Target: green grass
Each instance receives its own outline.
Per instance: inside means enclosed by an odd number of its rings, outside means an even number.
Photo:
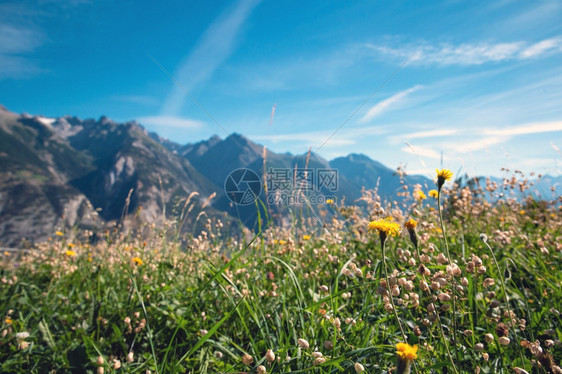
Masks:
[[[385,206],[386,215],[375,214],[379,203],[369,199],[362,207],[320,206],[312,217],[299,217],[299,225],[285,228],[270,225],[256,236],[240,241],[222,236],[219,223],[211,219],[204,235],[179,245],[173,223],[168,231],[156,228],[146,237],[133,237],[117,231],[105,233],[106,241],[94,244],[67,238],[72,230],[39,246],[38,250],[22,256],[3,255],[0,288],[0,371],[7,373],[96,373],[103,367],[105,373],[176,373],[255,372],[261,364],[268,372],[355,373],[354,364],[361,363],[368,373],[389,373],[397,364],[395,344],[404,341],[398,324],[402,324],[408,343],[420,345],[412,372],[511,373],[514,366],[535,373],[553,372],[561,361],[562,260],[561,201],[538,202],[529,197],[521,202],[503,197],[491,205],[476,192],[454,187],[444,191],[443,221],[451,258],[463,272],[453,280],[447,272],[447,262],[436,259],[447,257],[436,200],[410,201],[406,207]],[[419,257],[404,228],[402,235],[386,239],[386,259],[392,289],[397,288],[400,294],[393,297],[396,314],[390,309],[379,236],[366,230],[370,220],[392,216],[401,226],[409,216],[418,220],[419,250],[429,275],[419,274]],[[502,326],[506,325],[509,344],[501,345]],[[420,283],[425,280],[434,289],[424,292]],[[485,233],[494,255],[479,237]],[[276,359],[269,363],[265,356],[270,348]],[[299,347],[298,339],[306,339],[311,348]],[[29,337],[20,340],[15,334],[28,331]],[[253,358],[252,364],[243,363],[245,353]],[[529,344],[540,344],[543,353],[531,348]],[[325,229],[315,218],[324,217]],[[120,368],[114,370],[115,360],[120,361]],[[131,260],[136,257],[143,261],[140,265]],[[65,254],[71,248],[75,256]]]

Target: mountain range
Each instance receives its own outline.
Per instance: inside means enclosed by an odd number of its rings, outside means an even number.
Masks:
[[[297,178],[309,198],[313,194],[339,200],[354,201],[360,197],[362,188],[377,188],[381,198],[394,199],[403,186],[417,184],[433,189],[434,182],[422,176],[399,176],[395,171],[364,155],[354,154],[328,161],[313,152],[299,155],[275,153],[239,134],[232,134],[223,139],[217,136],[195,143],[181,145],[148,132],[137,122],[116,123],[105,117],[84,120],[70,116],[55,118],[12,113],[0,105],[0,246],[19,246],[24,239],[31,243],[47,240],[57,230],[108,227],[109,223],[123,222],[134,213],[142,222],[162,222],[166,216],[177,214],[178,207],[193,193],[189,202],[194,205],[185,226],[193,232],[203,209],[207,217],[218,217],[229,222],[241,221],[248,228],[255,228],[257,213],[280,217],[287,212],[288,205],[268,203],[268,198],[281,193],[294,194]],[[261,183],[265,184],[259,191],[260,201],[243,205],[233,203],[231,187],[247,191]],[[239,169],[254,171],[259,181],[247,178],[255,174],[248,172],[231,173]]]

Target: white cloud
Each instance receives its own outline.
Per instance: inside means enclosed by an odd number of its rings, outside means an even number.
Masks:
[[[412,146],[411,144],[407,143],[406,144],[407,146],[402,148],[401,150],[408,153],[415,155],[419,157],[425,157],[434,159],[438,159],[442,156],[441,155],[440,153],[428,147],[418,146]]]
[[[489,148],[491,146],[507,142],[510,138],[506,136],[500,136],[494,137],[490,136],[472,142],[468,142],[461,140],[455,143],[449,143],[447,147],[448,148],[458,153],[462,154],[469,153],[480,150]]]
[[[180,65],[176,72],[175,77],[187,90],[191,90],[196,85],[208,79],[213,73],[231,54],[235,44],[237,36],[243,24],[260,0],[244,0],[236,3],[236,7],[230,12],[220,17],[205,31],[195,48]],[[174,115],[179,113],[183,105],[186,95],[183,89],[174,83],[171,93],[168,96],[163,109],[163,114]]]
[[[521,52],[521,58],[529,58],[537,56],[546,52],[550,50],[558,51],[562,50],[562,37],[557,37],[555,38],[547,39],[534,44],[530,46]]]
[[[366,44],[368,48],[376,52],[379,57],[384,56],[389,56],[401,59],[411,57],[410,64],[429,65],[435,64],[447,66],[452,65],[468,66],[473,65],[479,65],[490,62],[494,62],[525,59],[544,55],[548,52],[562,52],[562,37],[554,37],[531,44],[525,41],[518,41],[506,43],[492,43],[488,42],[472,43],[465,43],[457,45],[446,43],[435,45],[423,41],[396,48],[383,45]]]
[[[27,56],[34,51],[37,47],[41,45],[41,35],[32,28],[17,27],[9,24],[0,24],[0,79],[29,78],[42,71],[36,63]]]
[[[171,127],[187,129],[196,129],[202,127],[203,123],[199,121],[180,117],[170,116],[148,116],[146,117],[142,117],[138,119],[139,123],[144,125],[148,125],[160,127]]]
[[[385,112],[389,110],[396,105],[410,94],[420,89],[422,86],[415,86],[400,92],[386,99],[379,102],[368,110],[367,113],[358,121],[363,123],[369,121]]]
[[[551,132],[555,132],[562,131],[562,121],[554,121],[550,122],[544,122],[530,123],[518,126],[505,128],[501,129],[495,129],[485,130],[484,133],[488,135],[495,136],[506,136],[523,135],[540,133]]]

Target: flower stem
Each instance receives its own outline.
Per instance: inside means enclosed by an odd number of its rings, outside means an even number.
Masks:
[[[398,315],[395,305],[393,301],[393,297],[391,292],[390,283],[390,279],[388,273],[386,259],[385,245],[385,241],[382,237],[381,240],[381,245],[383,261],[383,266],[385,274],[387,289],[389,299],[393,308],[393,311],[398,323],[404,342],[407,342],[407,338]]]
[[[442,213],[442,207],[440,202],[441,198],[441,185],[438,189],[438,195],[437,200],[438,206],[439,218],[442,234],[444,240],[446,253],[449,264],[452,266],[453,264],[450,254],[448,244],[447,237],[444,224]],[[453,325],[453,333],[454,345],[458,344],[457,336],[456,313],[456,303],[455,292],[456,284],[455,275],[451,273],[452,283],[452,296],[453,318],[452,317]],[[457,355],[458,357],[458,350]]]
[[[491,247],[486,240],[482,240],[489,250],[491,252],[493,260],[496,266],[501,285],[502,291],[504,295],[505,301],[509,316],[510,321],[509,325],[511,326],[512,332],[515,338],[522,364],[524,365],[524,359],[518,337],[511,319],[512,314],[511,309],[509,305],[509,299],[505,288],[504,279],[503,273],[501,271],[494,252]]]
[[[448,340],[445,337],[440,317],[438,313],[436,313],[437,319],[438,319],[439,327],[440,334],[445,346],[447,354],[454,372],[454,373],[458,374],[458,372],[449,348]],[[414,241],[414,247],[416,251],[418,258],[418,263],[422,265],[421,258],[418,243]],[[423,275],[422,273],[422,278],[425,283],[426,280],[424,273]]]

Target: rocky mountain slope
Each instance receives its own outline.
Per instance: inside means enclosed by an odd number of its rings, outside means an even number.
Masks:
[[[13,113],[0,106],[0,246],[19,246],[24,238],[32,242],[43,241],[61,228],[74,229],[101,227],[112,222],[122,222],[125,215],[133,213],[143,222],[162,222],[164,217],[173,218],[178,208],[192,192],[197,192],[192,213],[193,218],[201,211],[203,205],[208,216],[220,216],[228,221],[239,220],[250,229],[256,229],[258,212],[262,219],[267,215],[282,223],[293,206],[276,199],[283,195],[327,198],[352,202],[360,198],[362,188],[377,189],[381,198],[395,200],[404,185],[421,185],[426,190],[434,187],[433,181],[421,176],[399,176],[395,171],[364,155],[352,154],[329,161],[313,153],[296,155],[272,152],[239,134],[232,134],[224,139],[214,136],[207,140],[181,145],[148,132],[137,122],[116,123],[105,117],[84,120],[74,117],[47,118]],[[247,189],[255,182],[242,179],[236,183],[228,176],[237,169],[250,169],[262,184],[258,202],[246,205],[233,204],[231,187]],[[544,198],[559,195],[562,190],[562,177],[543,176],[534,187]],[[320,173],[336,175],[333,179],[322,179]],[[194,222],[187,222],[190,232],[195,232]],[[308,191],[304,186],[310,182]]]
[[[62,227],[86,227],[120,220],[125,208],[130,212],[138,211],[143,221],[152,222],[161,219],[163,208],[170,210],[193,191],[199,192],[199,207],[210,194],[222,194],[221,190],[200,173],[185,159],[173,153],[149,136],[142,126],[134,122],[119,124],[103,117],[98,120],[83,120],[73,117],[65,117],[54,119],[14,114],[1,107],[0,112],[0,245],[18,245],[24,237],[35,242],[43,240]]]

